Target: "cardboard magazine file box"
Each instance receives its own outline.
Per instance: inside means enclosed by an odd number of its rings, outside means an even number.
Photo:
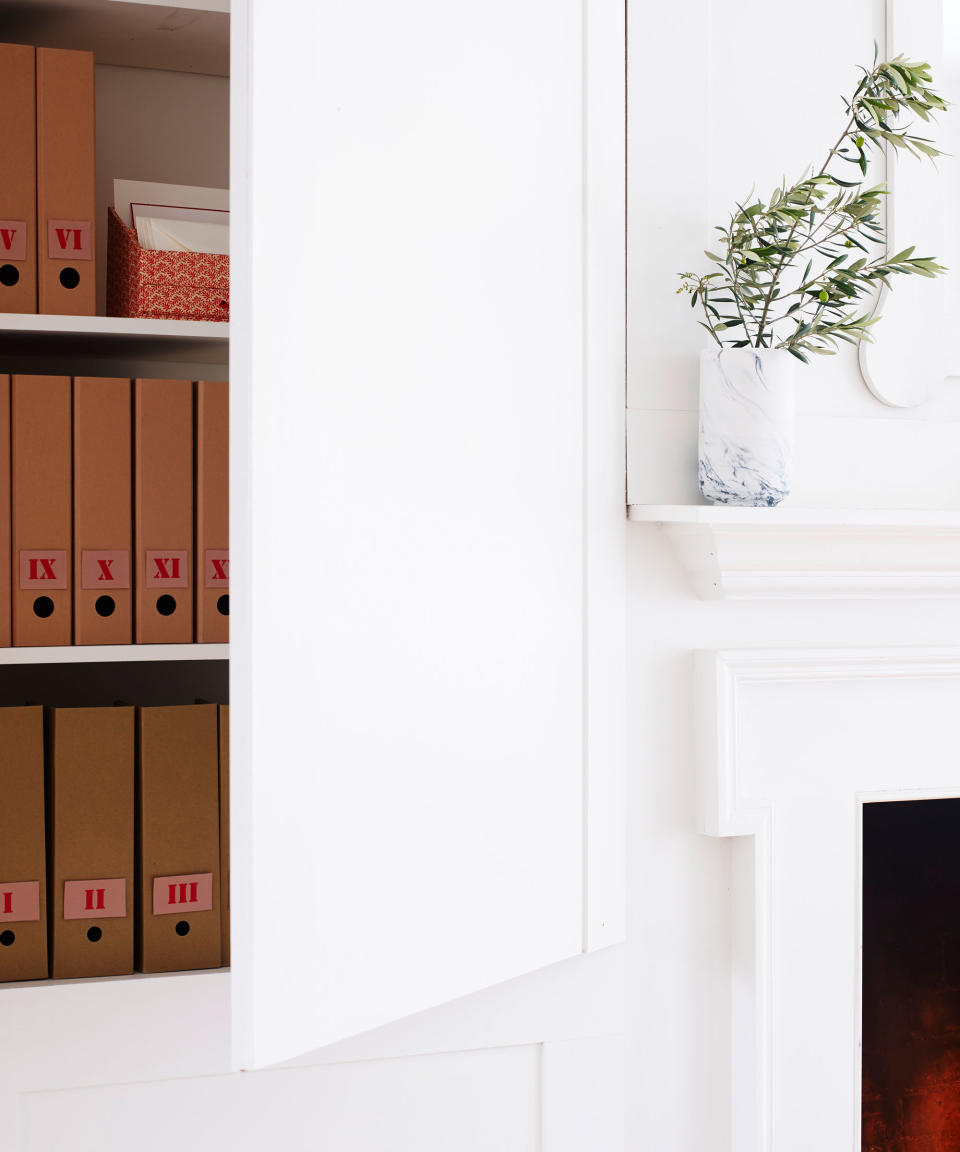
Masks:
[[[0,982],[46,978],[48,973],[47,942],[43,709],[39,706],[0,708],[0,750],[4,795],[0,810]]]
[[[196,640],[200,643],[227,643],[229,639],[229,398],[227,382],[198,381],[196,385],[196,547],[195,560]]]
[[[137,945],[137,968],[144,973],[219,967],[221,960],[218,707],[215,703],[168,707],[145,707],[138,709],[138,781],[139,903]]]
[[[3,142],[0,152],[0,313],[37,313],[36,164],[36,83],[35,48],[16,44],[0,44],[0,138]]]
[[[72,442],[71,386],[70,377],[13,375],[11,391],[12,535],[12,629],[14,646],[66,646],[72,643]]]
[[[11,528],[11,475],[10,376],[0,374],[0,647],[9,647],[12,642],[12,585],[11,552],[12,543]]]
[[[229,255],[144,250],[140,247],[136,232],[122,220],[113,207],[108,212],[107,286],[107,315],[122,317],[216,321],[229,321]]]
[[[48,851],[50,886],[51,975],[57,979],[132,974],[134,954],[134,783],[135,772],[134,709],[128,706],[89,708],[50,708],[46,714],[48,745]]]
[[[130,644],[133,639],[132,549],[132,389],[130,379],[76,377],[73,382],[74,638],[75,644]]]

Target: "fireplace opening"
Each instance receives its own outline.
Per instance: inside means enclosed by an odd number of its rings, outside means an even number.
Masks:
[[[863,806],[862,1152],[960,1152],[960,799],[869,803]]]

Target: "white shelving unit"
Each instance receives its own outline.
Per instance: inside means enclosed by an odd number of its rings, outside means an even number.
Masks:
[[[0,665],[47,664],[74,664],[142,662],[213,661],[229,659],[229,644],[194,644],[81,646],[18,648],[0,649]]]

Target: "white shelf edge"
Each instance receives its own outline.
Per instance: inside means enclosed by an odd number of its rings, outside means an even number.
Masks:
[[[225,660],[229,658],[229,644],[180,644],[81,645],[40,647],[13,647],[0,649],[0,665],[128,662]]]
[[[120,336],[129,337],[216,340],[225,341],[229,339],[229,322],[147,319],[95,316],[69,316],[41,314],[2,313],[0,317],[0,333],[19,333],[58,334],[86,336]]]
[[[158,981],[179,978],[186,976],[229,976],[231,970],[229,966],[222,966],[217,968],[180,970],[156,973],[146,973],[136,972],[123,975],[80,978],[59,978],[47,977],[34,980],[0,983],[0,997],[5,993],[26,992],[61,989],[76,986],[126,984],[133,982]]]
[[[635,522],[684,525],[769,527],[772,531],[778,527],[842,527],[941,528],[949,529],[960,527],[960,509],[910,509],[803,507],[781,506],[774,508],[701,505],[652,505],[632,504],[627,506],[628,520]]]

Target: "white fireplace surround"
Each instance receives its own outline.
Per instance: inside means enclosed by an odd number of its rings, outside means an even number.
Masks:
[[[860,1152],[860,974],[861,810],[864,802],[960,796],[960,764],[956,720],[960,713],[960,648],[915,649],[706,651],[697,654],[700,831],[732,839],[731,1037],[733,1056],[730,1148],[743,1152]]]

